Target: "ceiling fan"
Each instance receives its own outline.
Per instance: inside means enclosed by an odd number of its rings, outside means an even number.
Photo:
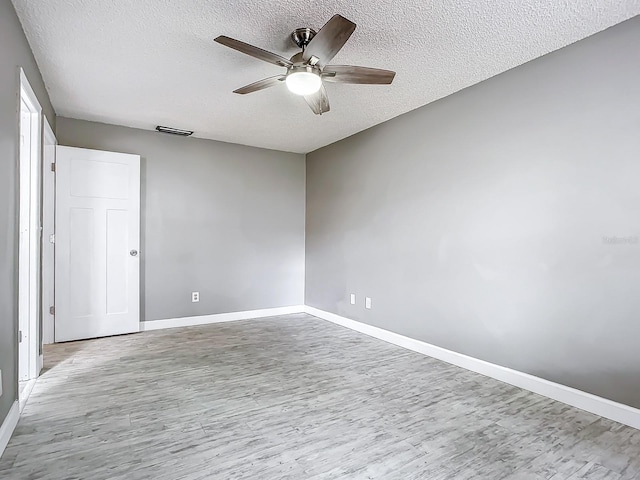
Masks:
[[[396,72],[366,67],[343,65],[332,65],[328,64],[344,45],[356,28],[356,24],[339,15],[335,15],[317,32],[310,28],[298,28],[292,32],[291,39],[302,51],[294,55],[289,59],[226,36],[220,36],[215,39],[216,42],[261,60],[286,68],[286,73],[263,79],[235,90],[234,93],[247,94],[268,88],[284,82],[292,93],[303,96],[314,113],[320,115],[330,110],[329,101],[322,81],[341,83],[360,84],[391,84]]]

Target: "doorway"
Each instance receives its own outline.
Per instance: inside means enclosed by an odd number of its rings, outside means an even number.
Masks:
[[[41,191],[42,109],[22,69],[20,69],[19,149],[19,221],[18,266],[18,312],[19,326],[18,333],[19,349],[18,362],[19,400],[22,407],[41,369],[39,327],[41,314],[40,295],[41,264],[40,260],[41,244]]]

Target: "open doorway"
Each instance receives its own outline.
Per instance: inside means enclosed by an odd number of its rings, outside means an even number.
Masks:
[[[39,330],[41,313],[40,290],[41,266],[41,193],[42,109],[24,73],[21,68],[20,74],[19,147],[19,225],[18,306],[19,328],[18,335],[19,347],[18,371],[20,407],[21,411],[41,369]]]

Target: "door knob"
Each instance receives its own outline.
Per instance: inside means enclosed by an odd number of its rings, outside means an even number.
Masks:
[[[131,250],[130,253],[130,255],[135,257],[136,256],[138,255],[138,251],[134,249],[135,250]]]

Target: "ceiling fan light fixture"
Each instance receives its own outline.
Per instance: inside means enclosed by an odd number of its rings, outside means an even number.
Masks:
[[[294,94],[304,96],[311,95],[319,91],[322,85],[321,77],[311,69],[307,70],[307,69],[296,70],[292,69],[286,77],[286,84],[289,90]]]

